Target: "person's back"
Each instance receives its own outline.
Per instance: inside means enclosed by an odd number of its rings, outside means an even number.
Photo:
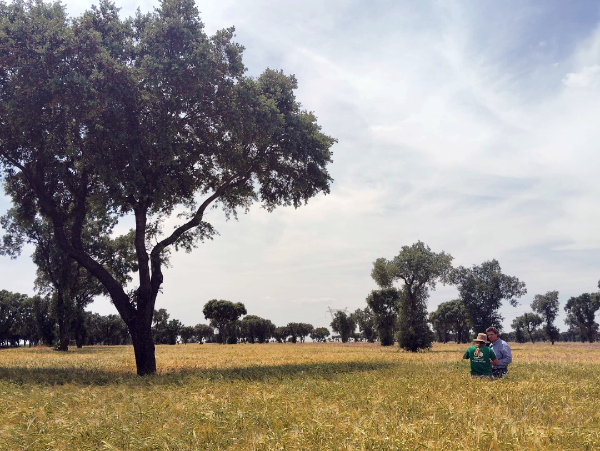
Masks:
[[[471,377],[488,378],[493,379],[492,367],[492,363],[497,364],[498,361],[492,348],[483,345],[487,342],[485,334],[480,333],[474,341],[475,344],[467,349],[463,355],[463,359],[469,359],[471,368]]]

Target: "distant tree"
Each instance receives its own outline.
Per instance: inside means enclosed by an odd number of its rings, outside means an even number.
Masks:
[[[514,331],[514,338],[516,342],[520,343],[524,343],[528,340],[525,334],[525,325],[522,320],[521,317],[516,317],[513,321],[511,325]]]
[[[23,294],[10,292],[6,290],[0,290],[0,346],[10,346],[15,333],[15,328],[19,323],[19,310],[22,302],[26,300],[28,296]]]
[[[51,308],[51,302],[48,297],[34,296],[33,298],[33,310],[37,329],[41,340],[45,346],[52,346],[55,338],[54,333],[55,325],[56,323],[50,312]]]
[[[40,339],[40,334],[36,322],[34,300],[35,299],[27,297],[20,302],[19,311],[19,319],[17,333],[19,337],[23,340],[24,344],[27,342],[30,347],[39,343]]]
[[[301,343],[304,343],[306,337],[310,335],[310,334],[313,329],[313,325],[306,323],[288,323],[287,327],[290,333],[292,341],[295,343],[299,338]]]
[[[320,328],[313,329],[310,334],[310,337],[313,341],[318,342],[325,342],[327,338],[330,334],[329,330],[325,327],[318,327]]]
[[[335,314],[331,323],[331,327],[333,331],[339,333],[342,342],[347,343],[349,338],[356,328],[356,324],[351,316],[342,311],[337,311]]]
[[[197,324],[194,328],[194,333],[200,344],[204,341],[212,341],[214,338],[214,327],[204,324]]]
[[[596,312],[600,309],[600,293],[594,293],[592,294],[586,293],[579,296],[570,298],[565,307],[567,314],[567,324],[578,328],[580,337],[582,342],[586,340],[591,343],[595,341],[599,326],[595,321]]]
[[[528,336],[532,343],[535,343],[535,337],[537,328],[543,323],[542,317],[534,313],[526,313],[521,316],[516,318],[513,322],[513,328],[522,330],[527,332]]]
[[[98,334],[96,337],[97,343],[105,345],[121,345],[131,343],[131,339],[126,325],[122,319],[117,315],[112,314],[105,316],[95,314],[92,318],[92,320],[95,324],[89,329],[97,328],[96,333]]]
[[[558,291],[550,291],[543,295],[535,295],[534,299],[530,307],[544,319],[544,333],[554,346],[554,342],[559,339],[560,333],[558,329],[554,324],[554,322],[558,314],[559,307],[559,303],[558,299],[559,293]]]
[[[168,341],[168,327],[170,315],[166,309],[162,308],[154,311],[152,332],[155,345],[156,344],[166,344]]]
[[[468,341],[469,323],[466,309],[461,299],[456,299],[446,303],[447,305],[445,312],[447,319],[451,325],[451,330],[455,335],[457,343],[462,343]]]
[[[248,315],[239,321],[240,331],[240,336],[245,339],[249,343],[264,343],[270,339],[275,329],[275,325],[270,320],[264,319],[254,315]]]
[[[446,316],[445,311],[443,311],[444,307],[441,303],[437,310],[429,313],[428,322],[432,325],[434,333],[437,333],[439,342],[447,343],[448,339],[448,335],[451,329],[451,326]]]
[[[181,340],[183,344],[187,344],[194,336],[195,332],[194,327],[190,326],[182,326],[179,331],[179,333]]]
[[[501,328],[503,317],[498,313],[503,300],[507,300],[512,306],[518,305],[517,299],[527,293],[525,283],[514,277],[508,276],[502,273],[501,268],[497,260],[492,260],[483,263],[479,266],[475,265],[471,268],[460,267],[455,270],[453,276],[454,283],[457,285],[460,297],[465,307],[472,327],[475,333],[485,331],[487,327],[493,326]]]
[[[403,283],[399,300],[399,313],[397,337],[399,345],[402,349],[413,352],[423,349],[430,349],[433,339],[433,335],[427,324],[427,312],[426,305],[430,289],[434,290],[437,282],[448,283],[451,279],[453,257],[445,252],[435,253],[424,243],[419,241],[411,246],[403,246],[399,254],[390,261],[383,258],[377,259],[374,263],[371,275],[377,284],[382,288],[390,288],[394,282],[399,281]]]
[[[432,325],[434,330],[438,335],[438,340],[445,343],[448,341],[448,336],[450,332],[454,333],[456,342],[461,343],[469,327],[465,308],[461,300],[457,299],[451,301],[440,303],[437,309],[429,314],[429,321]]]
[[[263,320],[259,323],[259,327],[256,330],[256,340],[260,343],[264,343],[268,342],[273,335],[275,330],[275,326],[270,320],[266,319],[261,319]]]
[[[377,334],[375,320],[375,315],[371,307],[368,306],[364,309],[357,309],[352,315],[352,319],[358,326],[363,338],[367,340],[369,343],[373,343],[377,337]]]
[[[288,327],[284,326],[280,327],[276,327],[274,331],[273,336],[276,340],[278,343],[282,343],[286,342],[291,333]]]
[[[298,323],[292,322],[288,323],[286,327],[289,332],[291,342],[296,343],[298,339],[303,343],[306,336],[308,336],[313,329],[312,325],[305,323]]]
[[[399,308],[400,292],[395,288],[391,287],[372,291],[366,300],[368,307],[372,309],[374,316],[374,322],[380,342],[382,346],[390,346],[394,344],[394,337],[397,321]]]
[[[167,344],[171,345],[175,345],[177,343],[177,339],[180,333],[180,331],[183,326],[180,321],[176,319],[173,319],[168,322],[167,326],[166,331]]]
[[[234,322],[247,313],[245,306],[241,303],[234,303],[229,301],[213,299],[207,302],[203,309],[203,313],[206,319],[210,320],[211,325],[219,330],[220,342],[223,344],[227,343],[228,335],[235,334],[235,327]]]

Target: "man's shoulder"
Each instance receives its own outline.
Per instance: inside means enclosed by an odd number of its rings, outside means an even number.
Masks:
[[[505,346],[503,347],[508,347],[510,350],[510,347],[507,342],[501,339],[499,339],[500,343],[500,345]]]

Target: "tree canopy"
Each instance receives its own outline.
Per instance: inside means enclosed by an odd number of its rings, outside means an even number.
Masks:
[[[470,268],[458,267],[453,274],[453,281],[457,285],[461,300],[464,304],[472,327],[475,333],[483,332],[488,327],[493,326],[501,328],[503,317],[498,313],[504,299],[514,306],[518,305],[517,299],[527,293],[525,283],[514,277],[503,274],[499,262],[495,259]]]
[[[339,333],[341,339],[343,343],[347,342],[357,326],[352,316],[347,314],[343,311],[337,311],[334,316],[330,325],[333,331]]]
[[[595,319],[596,312],[600,309],[600,293],[585,293],[579,296],[570,298],[564,308],[567,313],[567,318],[566,323],[578,328],[580,333],[580,337],[582,342],[586,340],[591,343],[595,341],[599,330],[599,326]]]
[[[328,193],[332,179],[327,171],[334,139],[322,133],[313,113],[305,111],[295,99],[296,78],[270,68],[256,78],[244,76],[243,47],[233,41],[233,27],[207,37],[193,0],[163,0],[154,11],[123,20],[114,4],[104,0],[77,18],[69,19],[61,3],[19,2],[0,4],[0,162],[6,190],[13,203],[33,217],[40,214],[51,223],[58,246],[101,282],[131,332],[139,375],[156,372],[151,325],[156,299],[163,281],[163,265],[171,249],[191,251],[199,242],[214,235],[215,229],[203,219],[206,209],[215,205],[231,216],[257,202],[270,211],[278,206],[300,206],[318,193]],[[130,291],[86,248],[83,230],[92,212],[112,219],[128,214],[135,218],[134,240],[138,272],[136,290]],[[164,221],[179,212],[181,221],[173,230],[165,230]]]
[[[404,349],[413,352],[431,347],[433,336],[427,324],[427,312],[426,303],[429,295],[428,290],[435,289],[437,282],[447,283],[451,280],[453,256],[444,252],[435,253],[423,242],[419,241],[411,246],[403,246],[398,255],[391,260],[380,258],[374,262],[371,276],[382,289],[390,288],[394,282],[399,281],[403,283],[399,299],[398,338],[399,346]]]
[[[210,320],[210,325],[218,329],[221,342],[223,344],[227,342],[228,335],[235,335],[235,330],[230,330],[230,326],[235,322],[243,315],[247,313],[245,306],[241,302],[235,303],[224,300],[213,299],[207,302],[203,309],[203,313],[206,319]]]
[[[532,309],[543,318],[544,323],[544,332],[546,336],[551,342],[553,345],[560,335],[558,328],[553,324],[558,314],[559,307],[559,303],[558,299],[559,293],[558,291],[550,291],[543,295],[535,295],[534,299],[531,305]]]

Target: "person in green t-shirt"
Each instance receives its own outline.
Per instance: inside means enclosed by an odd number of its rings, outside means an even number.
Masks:
[[[477,338],[474,341],[474,345],[468,348],[463,355],[463,359],[470,359],[471,376],[474,378],[488,378],[493,381],[492,364],[497,365],[499,364],[498,360],[492,348],[484,346],[487,342],[487,335],[484,333],[479,333]]]

